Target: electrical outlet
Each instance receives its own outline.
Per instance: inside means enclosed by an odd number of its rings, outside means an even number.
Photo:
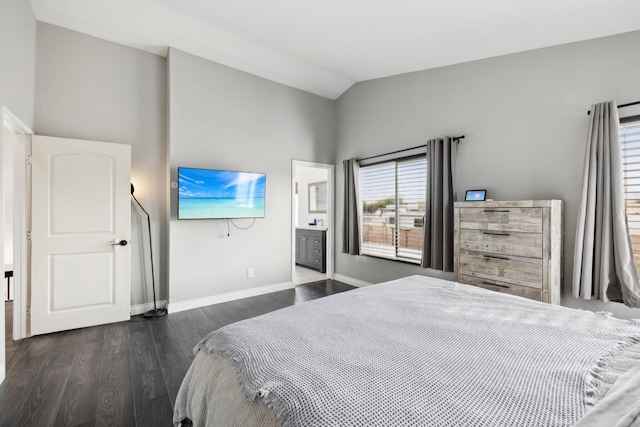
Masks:
[[[247,271],[247,277],[250,278],[254,277],[254,269],[252,268],[248,268]]]

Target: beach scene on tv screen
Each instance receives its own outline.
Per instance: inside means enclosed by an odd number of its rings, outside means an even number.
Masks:
[[[179,187],[178,218],[184,219],[264,217],[265,203],[266,175],[258,173],[214,170],[179,168]]]

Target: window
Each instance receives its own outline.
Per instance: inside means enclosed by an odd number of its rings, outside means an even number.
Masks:
[[[640,116],[635,116],[629,118],[621,119],[620,132],[623,161],[624,185],[626,204],[625,202],[627,219],[636,268],[640,273]]]
[[[361,216],[361,254],[420,264],[421,260],[424,234],[423,229],[426,201],[426,157],[425,154],[415,157],[385,161],[369,165],[360,164],[359,189]]]

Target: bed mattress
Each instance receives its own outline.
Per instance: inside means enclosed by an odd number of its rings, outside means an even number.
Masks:
[[[307,328],[327,315],[342,316],[338,323],[370,323],[373,319],[409,329],[415,317],[431,318],[428,322],[417,320],[415,331],[429,334],[452,319],[458,319],[449,331],[442,329],[452,347],[465,340],[464,331],[468,329],[476,335],[482,317],[490,317],[489,327],[483,340],[491,340],[491,334],[505,334],[505,322],[525,323],[525,330],[572,329],[562,326],[563,315],[573,323],[580,321],[585,325],[572,325],[577,333],[598,323],[613,325],[611,330],[625,331],[607,345],[595,339],[601,349],[586,370],[570,374],[576,377],[562,380],[577,383],[579,398],[573,396],[570,405],[557,408],[547,401],[533,408],[518,405],[532,396],[516,395],[504,400],[510,408],[476,394],[481,390],[492,396],[504,392],[522,393],[509,382],[496,386],[500,374],[492,373],[469,390],[463,390],[472,375],[461,379],[452,369],[429,373],[430,381],[442,381],[436,389],[427,384],[418,386],[418,391],[426,394],[435,389],[442,395],[425,400],[430,407],[445,401],[444,408],[436,408],[426,414],[406,407],[405,398],[399,394],[393,399],[383,398],[375,408],[369,408],[361,402],[376,402],[370,397],[352,402],[350,394],[344,399],[347,413],[340,415],[340,403],[330,409],[330,420],[325,419],[326,407],[310,418],[300,418],[296,411],[313,412],[315,404],[322,407],[336,396],[322,397],[323,389],[298,403],[278,404],[279,385],[270,385],[271,378],[248,381],[242,356],[262,358],[269,351],[262,348],[254,354],[241,355],[217,345],[222,339],[217,330],[196,347],[196,357],[184,380],[177,398],[174,415],[175,426],[188,419],[196,426],[361,425],[426,425],[425,418],[446,410],[451,418],[432,422],[427,425],[446,425],[453,421],[459,425],[544,425],[616,426],[636,426],[640,421],[640,323],[611,319],[608,315],[561,308],[442,280],[414,276],[306,303],[293,310],[291,306],[275,315],[270,313],[249,322],[241,322],[240,329],[221,329],[233,336],[243,333],[242,328],[265,328],[249,340],[261,337],[264,342],[282,339],[277,332],[280,321],[307,319]],[[384,390],[385,381],[378,381],[388,373],[374,369],[359,387],[368,395],[383,395],[395,389]],[[373,314],[367,303],[370,299],[405,313],[396,315],[401,321],[387,322],[389,314],[383,315],[385,309]],[[553,368],[541,376],[538,372],[529,378],[553,382],[568,371]],[[426,348],[429,358],[434,364],[448,365],[434,360],[434,356],[449,358],[444,348],[436,351]],[[359,351],[340,350],[336,344],[320,344],[329,351],[341,351],[348,360]],[[537,362],[525,359],[517,359],[521,365],[522,381],[527,382],[527,365],[533,366]],[[526,348],[533,340],[529,337],[521,337],[515,348]],[[381,421],[354,414],[359,406],[364,413],[374,413]],[[360,333],[390,331],[381,325],[373,329],[365,327]],[[528,416],[512,418],[509,411],[528,411]],[[553,401],[556,386],[562,388],[561,382],[556,382],[546,398]],[[317,336],[330,336],[345,332],[330,329]],[[478,373],[483,372],[483,356],[478,354]],[[568,417],[549,416],[555,412],[573,412]],[[354,344],[360,341],[347,335],[341,338]],[[570,349],[566,357],[584,357],[584,353],[571,354]],[[533,359],[542,353],[527,349]],[[381,339],[380,343],[396,339],[392,336]],[[590,341],[576,340],[577,346],[584,345]],[[443,319],[447,312],[455,312],[455,316]],[[301,388],[297,393],[304,397],[307,390]],[[461,360],[469,362],[469,354],[464,354]],[[484,412],[505,412],[497,416]],[[461,340],[450,341],[456,333]],[[373,369],[376,363],[362,365]],[[462,401],[450,403],[459,395]],[[372,336],[368,341],[376,342],[377,337]],[[398,348],[403,348],[404,343],[398,341]],[[418,356],[418,363],[424,363],[424,359]],[[282,327],[293,329],[285,322]],[[312,361],[308,369],[315,369]]]

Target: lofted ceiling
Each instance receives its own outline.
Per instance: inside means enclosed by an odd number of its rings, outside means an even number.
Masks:
[[[168,46],[293,87],[335,100],[356,82],[572,42],[640,30],[640,0],[385,0],[46,0],[30,0],[36,19],[41,21],[161,55],[166,55]]]

